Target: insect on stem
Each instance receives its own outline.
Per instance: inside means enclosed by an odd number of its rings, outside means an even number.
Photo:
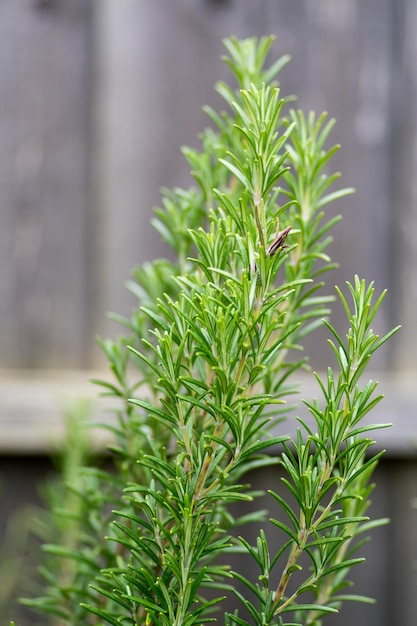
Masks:
[[[282,231],[277,234],[274,240],[268,248],[267,253],[271,258],[280,250],[285,250],[286,246],[285,244],[286,238],[290,231],[292,227],[288,226]]]

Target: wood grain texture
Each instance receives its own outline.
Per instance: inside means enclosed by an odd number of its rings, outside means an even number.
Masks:
[[[89,93],[88,76],[88,3],[83,0],[61,0],[46,12],[36,8],[35,3],[6,0],[0,4],[0,187],[1,191],[0,244],[0,365],[11,367],[73,367],[82,365],[85,354],[86,310],[88,300],[86,278],[86,251],[88,247],[86,223],[87,129]]]
[[[332,255],[342,267],[327,279],[329,292],[356,273],[375,281],[378,292],[388,286],[389,296],[374,324],[379,333],[400,322],[404,329],[373,365],[381,370],[381,390],[387,397],[371,417],[372,421],[393,422],[393,428],[376,432],[377,445],[388,450],[378,469],[372,512],[392,519],[391,525],[378,530],[367,548],[368,564],[356,570],[357,590],[378,598],[376,606],[348,605],[333,623],[342,626],[415,626],[417,596],[414,569],[417,558],[417,512],[409,504],[416,495],[417,405],[416,389],[417,346],[417,5],[415,0],[140,0],[55,0],[41,6],[36,0],[1,0],[0,5],[0,367],[17,369],[0,374],[0,453],[18,468],[20,455],[46,455],[65,437],[61,412],[76,397],[96,398],[95,388],[87,383],[89,372],[60,370],[103,365],[93,346],[94,333],[115,336],[120,329],[105,319],[108,309],[127,316],[134,302],[123,285],[134,265],[168,253],[149,225],[153,206],[160,203],[159,188],[190,185],[187,165],[178,148],[183,144],[198,146],[198,134],[208,120],[201,110],[202,104],[222,105],[212,86],[219,79],[229,79],[231,74],[219,58],[224,51],[221,40],[232,33],[239,37],[275,33],[272,55],[290,53],[293,61],[281,74],[282,94],[298,93],[297,105],[304,110],[326,111],[338,120],[331,139],[342,145],[334,166],[343,173],[341,185],[356,187],[357,192],[329,209],[329,216],[342,211],[344,219],[335,232]],[[319,332],[308,341],[307,349],[316,370],[328,365],[327,332]],[[24,480],[7,471],[18,501],[24,502],[36,478],[28,460]],[[253,479],[255,485],[268,486],[272,477],[261,472]],[[345,328],[340,307],[334,307],[337,328]],[[103,417],[102,404],[92,403],[95,417]],[[11,502],[1,507],[1,529]],[[33,368],[42,369],[34,378]]]
[[[294,59],[281,75],[282,94],[297,93],[300,109],[326,111],[338,120],[331,141],[343,144],[333,167],[343,172],[342,185],[357,187],[357,193],[329,208],[329,216],[342,211],[344,218],[336,230],[331,256],[340,263],[340,270],[328,277],[328,292],[356,274],[375,280],[378,291],[388,286],[393,296],[383,307],[377,321],[380,332],[404,319],[405,331],[392,349],[380,353],[376,366],[380,370],[393,363],[397,369],[416,367],[415,334],[415,192],[413,180],[416,133],[414,10],[412,1],[370,0],[365,3],[354,0],[247,0],[233,1],[186,0],[149,2],[101,0],[97,3],[63,0],[42,10],[33,5],[4,1],[0,6],[0,155],[1,163],[0,260],[1,364],[7,367],[69,367],[100,364],[98,353],[92,354],[94,333],[116,335],[119,329],[105,319],[108,309],[128,316],[134,301],[123,286],[136,264],[168,253],[149,224],[153,206],[160,203],[159,187],[189,185],[190,179],[186,162],[178,150],[182,144],[198,146],[197,135],[208,120],[201,110],[202,104],[222,105],[213,88],[217,79],[230,79],[229,71],[219,58],[223,51],[222,38],[233,33],[240,37],[274,33],[273,56],[289,52]],[[306,343],[316,368],[326,366],[325,333],[318,333]],[[341,307],[335,306],[335,319],[340,318]]]
[[[398,369],[416,371],[417,367],[417,188],[416,180],[417,164],[417,30],[417,4],[409,0],[403,0],[398,3],[393,3],[393,24],[395,35],[395,71],[392,75],[391,89],[393,96],[392,150],[390,156],[390,165],[392,169],[392,176],[390,216],[392,229],[392,241],[387,252],[391,267],[391,282],[394,295],[393,307],[394,314],[404,327],[394,348],[395,365]]]
[[[87,400],[91,405],[91,418],[102,422],[114,419],[118,405],[116,400],[99,398],[100,389],[88,381],[92,379],[112,380],[110,374],[100,371],[69,370],[65,371],[43,371],[34,376],[33,370],[2,370],[0,374],[0,454],[33,452],[47,454],[62,442],[65,435],[65,426],[63,415],[78,401]],[[374,431],[375,451],[385,449],[388,457],[410,459],[417,457],[417,389],[412,378],[395,378],[385,373],[370,372],[369,378],[380,381],[377,393],[383,393],[385,397],[365,419],[365,423],[392,424],[389,428]],[[289,411],[287,420],[278,426],[274,435],[288,435],[295,438],[298,424],[295,418],[299,416],[314,427],[313,422],[306,408],[301,402],[301,398],[311,401],[316,397],[320,400],[322,395],[313,375],[304,375],[299,379],[300,395],[289,398],[289,403],[298,405],[294,410]],[[97,445],[103,445],[104,440],[97,440]]]
[[[230,79],[229,70],[218,60],[223,51],[221,39],[232,33],[240,37],[270,33],[276,36],[272,55],[290,53],[294,59],[281,75],[282,94],[298,93],[298,105],[304,110],[326,111],[338,121],[330,141],[343,144],[332,167],[343,172],[342,186],[356,186],[358,192],[329,208],[329,216],[342,212],[345,219],[336,229],[332,255],[340,264],[340,270],[328,277],[328,291],[333,293],[333,285],[352,280],[355,273],[375,281],[378,291],[390,286],[391,198],[391,159],[389,153],[392,113],[391,79],[395,70],[392,65],[393,30],[390,0],[370,0],[366,3],[354,1],[303,0],[241,0],[237,2],[179,1],[161,0],[156,3],[131,1],[120,4],[104,0],[97,15],[95,37],[100,54],[95,103],[96,135],[95,151],[96,175],[96,213],[101,232],[98,253],[103,270],[100,308],[128,312],[132,302],[121,285],[135,263],[153,258],[164,250],[149,225],[152,206],[159,203],[159,187],[189,184],[187,164],[179,152],[180,145],[198,145],[197,134],[208,121],[200,109],[205,102],[215,107],[223,105],[213,89],[216,79]],[[319,333],[307,343],[308,352],[314,355],[314,367],[325,367],[327,355],[321,348],[325,335]],[[379,330],[384,333],[397,316],[385,304],[378,318]],[[391,354],[386,351],[377,356],[377,368],[386,368]],[[100,326],[105,335],[115,329],[103,322]],[[341,307],[336,305],[336,318],[341,317]]]

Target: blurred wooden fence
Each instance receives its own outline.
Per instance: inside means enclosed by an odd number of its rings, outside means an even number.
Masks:
[[[381,332],[400,322],[404,329],[376,362],[389,390],[389,400],[382,416],[395,423],[395,431],[382,442],[389,451],[379,470],[375,504],[378,514],[392,516],[393,524],[378,532],[369,549],[369,564],[363,568],[364,591],[379,597],[377,606],[347,608],[334,624],[414,626],[417,609],[417,574],[411,565],[417,561],[417,517],[409,502],[417,493],[417,456],[413,447],[417,432],[417,0],[48,0],[1,0],[0,5],[0,363],[0,446],[7,469],[7,485],[12,489],[20,458],[7,458],[8,453],[43,454],[48,447],[45,420],[52,438],[59,438],[59,398],[70,398],[82,390],[89,371],[103,365],[94,341],[95,334],[114,336],[118,330],[104,315],[109,310],[127,314],[134,301],[122,285],[136,264],[166,253],[149,224],[152,206],[159,204],[159,187],[189,184],[189,174],[178,148],[183,144],[198,145],[196,136],[207,121],[200,108],[204,104],[220,105],[213,83],[230,75],[220,60],[223,36],[276,35],[272,54],[291,53],[293,60],[281,74],[282,93],[297,93],[299,108],[327,111],[338,120],[331,139],[343,145],[334,162],[343,175],[342,185],[355,186],[358,191],[330,210],[345,215],[337,229],[331,255],[342,265],[329,280],[329,290],[358,274],[376,282],[377,291],[387,287],[390,295],[376,323]],[[326,365],[325,334],[319,334],[308,343],[316,368]],[[6,499],[2,515],[16,505]],[[20,492],[23,501],[32,488],[29,484]]]

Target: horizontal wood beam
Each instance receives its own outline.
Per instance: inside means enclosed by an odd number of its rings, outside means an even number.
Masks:
[[[88,418],[98,422],[113,421],[117,400],[100,397],[100,389],[90,381],[95,378],[109,379],[107,372],[79,371],[56,372],[0,371],[0,454],[48,454],[58,449],[65,437],[65,414],[78,411],[81,403],[88,403]],[[417,457],[417,388],[412,377],[374,373],[369,377],[380,382],[379,391],[385,395],[384,399],[367,418],[369,423],[392,423],[392,427],[374,432],[378,449],[384,448],[390,457]],[[302,396],[291,396],[288,403],[299,403],[301,397],[309,400],[320,395],[312,376],[302,378]],[[309,417],[306,408],[300,404],[288,420],[278,426],[280,433],[294,435],[298,423],[294,416]],[[109,438],[107,431],[96,429],[93,440],[95,446],[104,447]],[[79,413],[85,416],[86,410]]]

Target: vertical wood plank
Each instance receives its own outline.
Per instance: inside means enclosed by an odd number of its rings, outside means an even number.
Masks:
[[[31,626],[34,622],[34,616],[33,612],[19,603],[19,597],[27,596],[29,579],[33,582],[34,575],[33,550],[31,555],[29,545],[34,538],[28,539],[29,515],[33,517],[35,510],[43,505],[38,486],[51,479],[53,464],[46,457],[32,456],[14,458],[0,456],[0,478],[1,482],[0,501],[0,548],[2,568],[2,586],[0,594],[0,623],[9,624],[12,620],[21,626]]]
[[[280,0],[242,0],[238,3],[203,0],[196,2],[190,0],[116,3],[105,0],[97,7],[96,36],[99,64],[95,110],[97,123],[95,136],[96,190],[96,214],[100,237],[98,255],[103,273],[100,308],[128,312],[132,302],[121,285],[134,264],[158,256],[162,249],[149,224],[152,205],[159,203],[158,187],[188,184],[187,166],[178,149],[181,144],[198,145],[196,135],[207,122],[200,109],[206,103],[219,107],[220,102],[213,90],[215,80],[231,76],[218,58],[224,52],[220,40],[231,33],[241,37],[271,33],[277,35],[272,54],[290,53],[294,59],[281,76],[282,94],[297,93],[301,109],[326,110],[338,120],[331,141],[343,144],[333,166],[343,172],[342,186],[356,186],[357,194],[339,202],[329,209],[331,215],[342,211],[344,219],[335,232],[332,255],[342,268],[328,278],[329,290],[357,274],[375,280],[378,291],[388,286],[390,260],[386,253],[390,238],[389,128],[391,111],[390,79],[391,73],[391,0],[369,0],[366,4],[355,0],[294,0],[290,3]],[[328,355],[320,350],[326,335],[318,333],[308,344],[308,351],[314,355],[314,367],[326,366]],[[381,333],[388,327],[388,310],[384,307],[376,323]],[[384,368],[387,354],[383,352],[374,366]],[[112,332],[105,324],[101,332]],[[336,308],[336,315],[341,316],[341,307]]]
[[[387,544],[389,552],[389,565],[384,572],[388,583],[387,594],[388,599],[386,616],[387,624],[400,624],[404,626],[414,626],[416,622],[417,606],[416,581],[417,547],[417,510],[412,507],[412,502],[417,496],[417,463],[415,459],[407,461],[388,463],[386,475],[385,487],[389,496],[389,515],[391,519]]]
[[[34,2],[17,2],[6,0],[0,3],[0,187],[1,191],[0,230],[0,365],[4,367],[74,367],[84,365],[86,305],[88,300],[86,278],[86,198],[88,94],[89,63],[88,57],[89,11],[90,2],[83,0],[62,0],[41,11]]]
[[[304,66],[304,80],[298,85],[301,107],[318,111],[325,110],[338,121],[332,134],[332,142],[341,144],[341,149],[334,159],[335,168],[342,173],[340,185],[356,187],[355,195],[347,197],[330,208],[330,212],[342,212],[343,220],[334,231],[334,243],[331,249],[331,256],[340,263],[340,268],[327,279],[328,287],[337,284],[343,288],[346,280],[352,281],[355,274],[374,281],[378,293],[390,286],[390,259],[387,253],[390,243],[391,183],[390,174],[391,158],[389,153],[392,98],[390,83],[392,75],[392,33],[390,0],[371,0],[365,3],[354,1],[313,0],[305,3],[306,27],[303,44],[298,37],[292,54],[298,65],[294,73],[294,81],[298,80],[300,65]],[[382,334],[391,326],[388,303],[384,303],[374,324]],[[372,367],[379,369],[386,368],[390,357],[387,349],[377,353]],[[333,319],[341,330],[346,323],[340,304],[335,303]],[[309,348],[313,356],[323,344],[324,335],[319,333],[309,341]],[[318,359],[318,367],[325,368],[327,355]]]
[[[392,243],[387,252],[390,261],[395,299],[393,303],[393,316],[403,327],[394,345],[396,369],[417,371],[417,366],[417,209],[417,75],[416,71],[417,55],[417,4],[411,0],[400,0],[393,3],[393,26],[395,41],[395,70],[391,87],[393,94],[393,117],[391,162],[392,172],[391,207],[392,233]]]
[[[332,255],[341,261],[342,268],[332,281],[342,283],[356,272],[376,279],[378,289],[387,286],[391,270],[390,185],[388,146],[390,111],[391,9],[388,0],[364,3],[326,0],[284,2],[243,0],[238,5],[225,1],[134,2],[114,3],[107,0],[96,4],[96,92],[93,108],[94,213],[90,223],[86,209],[86,181],[88,74],[88,3],[61,2],[52,10],[36,11],[35,5],[20,5],[9,1],[1,5],[2,47],[1,79],[3,190],[2,232],[4,264],[0,281],[3,325],[0,340],[4,360],[9,365],[76,365],[84,360],[86,341],[98,328],[97,320],[108,308],[127,314],[133,303],[122,284],[135,264],[160,254],[163,250],[148,223],[152,205],[159,202],[159,185],[188,184],[187,167],[177,148],[184,143],[196,143],[196,135],[206,120],[199,107],[204,103],[219,104],[212,88],[216,78],[224,78],[227,69],[217,60],[222,51],[221,38],[233,32],[240,36],[273,32],[278,35],[273,54],[290,51],[295,59],[282,76],[283,92],[298,92],[301,108],[328,109],[340,119],[333,138],[344,145],[336,163],[344,173],[343,184],[356,184],[359,193],[331,210],[342,210],[346,216],[337,233]],[[325,357],[318,356],[317,368],[325,364]],[[109,329],[104,322],[100,328],[106,335]],[[313,352],[318,344],[313,340],[309,349]],[[403,265],[414,267],[412,258]],[[402,351],[409,352],[407,340]]]

